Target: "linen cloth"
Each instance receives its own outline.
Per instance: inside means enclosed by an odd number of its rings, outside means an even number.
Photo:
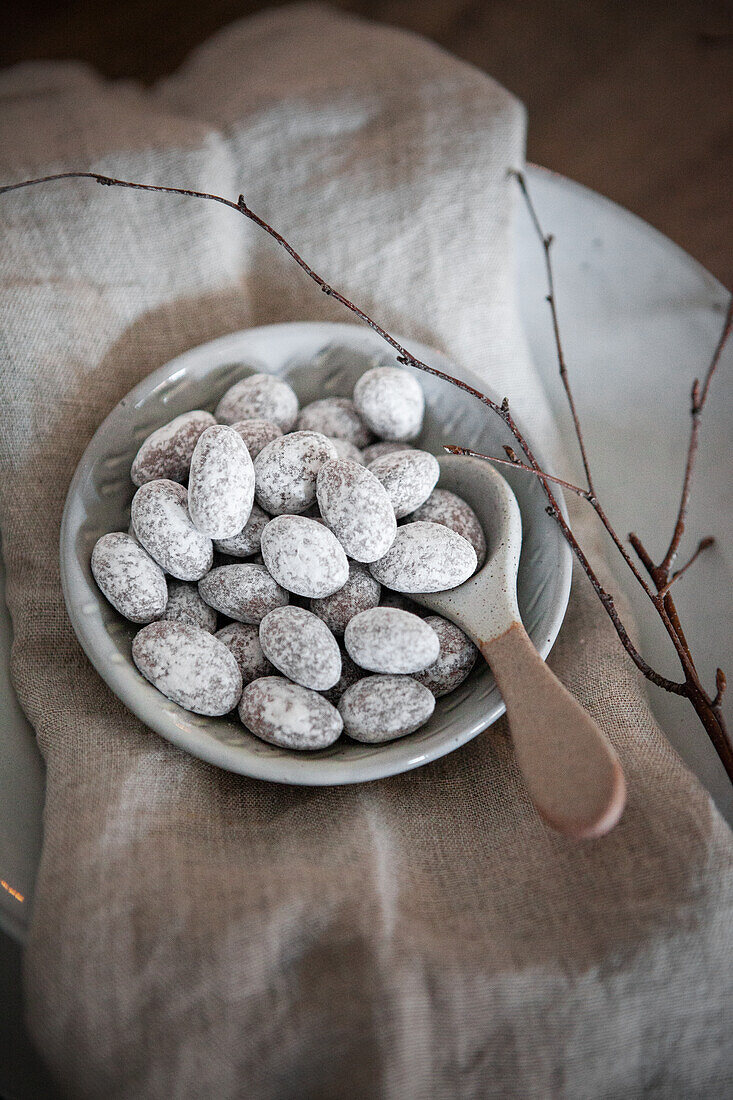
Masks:
[[[178,751],[140,724],[105,687],[81,652],[64,611],[58,575],[58,528],[68,482],[89,438],[111,407],[144,375],[190,345],[238,328],[272,321],[346,318],[255,228],[213,204],[104,189],[90,182],[57,184],[1,199],[0,308],[3,358],[0,422],[0,518],[15,636],[13,674],[19,697],[36,730],[48,769],[45,839],[26,965],[29,1024],[40,1049],[68,1095],[98,1098],[721,1096],[731,1083],[730,1026],[733,848],[730,831],[653,722],[641,683],[584,578],[576,576],[570,607],[550,664],[613,738],[627,774],[630,802],[620,825],[604,840],[572,844],[543,828],[527,799],[503,721],[462,749],[416,772],[361,786],[312,790],[269,785],[219,771]],[[247,197],[336,286],[394,330],[439,347],[481,374],[547,438],[550,418],[519,330],[513,292],[511,237],[516,190],[505,173],[523,162],[523,108],[493,81],[420,39],[308,5],[274,11],[234,25],[197,51],[175,76],[152,89],[106,83],[81,64],[26,64],[0,75],[0,170],[3,181],[73,168]]]

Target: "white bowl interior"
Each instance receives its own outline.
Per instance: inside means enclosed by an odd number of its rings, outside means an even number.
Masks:
[[[126,530],[134,487],[129,477],[130,464],[142,440],[157,427],[191,408],[213,409],[223,392],[236,380],[258,369],[284,376],[296,390],[302,405],[323,396],[350,396],[357,377],[372,366],[396,362],[375,333],[353,325],[302,322],[269,326],[235,333],[186,352],[150,375],[116,406],[92,439],[71,482],[61,529],[61,574],[69,616],[87,655],[114,692],[153,730],[190,753],[234,772],[278,782],[323,785],[363,781],[404,771],[446,754],[484,730],[505,711],[489,668],[481,661],[459,689],[438,701],[432,719],[415,734],[384,745],[361,745],[343,737],[329,749],[313,753],[298,753],[268,745],[246,731],[235,716],[216,719],[191,714],[169,701],[141,677],[131,661],[130,650],[136,627],[120,617],[99,592],[90,573],[90,555],[96,539],[109,530]],[[519,606],[529,634],[543,657],[550,651],[564,616],[570,587],[570,550],[545,509],[546,499],[536,478],[502,467],[519,501],[523,525],[523,542],[518,581]],[[459,443],[489,454],[503,455],[502,444],[512,440],[501,420],[474,398],[438,378],[419,373],[426,400],[425,426],[418,445],[439,455],[445,442]],[[488,392],[484,383],[448,362],[442,354],[411,341],[409,347],[420,358]],[[480,502],[472,501],[481,518]]]

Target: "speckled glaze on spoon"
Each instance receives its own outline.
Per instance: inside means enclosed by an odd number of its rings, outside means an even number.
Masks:
[[[625,805],[625,783],[618,757],[601,729],[553,674],[538,653],[522,624],[515,590],[522,538],[521,515],[515,496],[505,479],[487,461],[461,456],[440,457],[441,474],[439,484],[466,499],[482,521],[489,548],[485,564],[473,577],[455,589],[432,594],[411,594],[412,599],[457,624],[474,641],[489,664],[505,702],[517,759],[533,802],[543,819],[560,833],[576,839],[601,836],[617,823]]]

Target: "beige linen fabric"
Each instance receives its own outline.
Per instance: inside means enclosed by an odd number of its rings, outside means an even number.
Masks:
[[[619,827],[604,840],[571,845],[543,828],[527,800],[503,723],[442,761],[403,776],[347,789],[302,789],[268,785],[221,772],[174,749],[138,722],[105,687],[80,650],[64,612],[56,557],[60,515],[72,471],[94,429],[118,399],[145,374],[190,345],[244,326],[277,320],[345,317],[253,227],[212,205],[70,183],[0,199],[0,309],[3,359],[0,416],[0,515],[15,636],[13,677],[48,764],[46,834],[26,969],[29,1021],[37,1043],[69,1096],[116,1098],[567,1097],[722,1096],[731,1083],[730,1026],[733,843],[709,799],[677,758],[650,717],[641,685],[583,577],[578,579],[551,664],[608,731],[628,771],[629,806]],[[74,168],[248,197],[335,284],[396,330],[436,345],[478,370],[546,435],[550,420],[518,330],[511,288],[512,189],[505,172],[523,159],[523,109],[492,81],[421,40],[310,6],[279,10],[233,26],[198,51],[178,75],[151,91],[104,83],[82,65],[28,65],[0,75],[0,172],[3,180]]]

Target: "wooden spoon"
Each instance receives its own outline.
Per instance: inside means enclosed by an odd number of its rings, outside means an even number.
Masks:
[[[626,793],[624,777],[617,755],[599,726],[564,687],[541,658],[521,622],[516,593],[516,583],[522,537],[521,516],[517,500],[505,479],[487,461],[461,456],[441,456],[441,487],[453,490],[471,504],[483,524],[489,548],[485,564],[468,581],[454,589],[437,593],[409,595],[417,602],[457,624],[474,641],[491,668],[506,705],[516,756],[534,805],[545,822],[564,835],[576,839],[602,836],[615,825],[623,811]]]

